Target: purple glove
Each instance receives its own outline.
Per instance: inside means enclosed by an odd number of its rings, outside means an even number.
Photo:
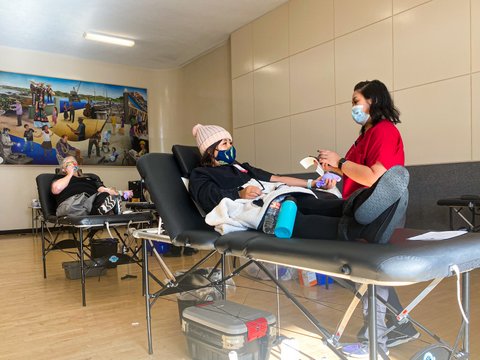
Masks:
[[[326,172],[323,176],[321,180],[316,182],[316,187],[319,188],[325,185],[326,180],[334,180],[337,182],[341,181],[342,178],[337,174],[332,172]]]

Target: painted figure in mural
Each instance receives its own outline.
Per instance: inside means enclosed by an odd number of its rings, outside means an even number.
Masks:
[[[110,119],[112,126],[112,134],[114,134],[115,136],[116,130],[117,121],[116,114],[114,113],[112,113],[110,117]]]
[[[146,144],[146,142],[142,140],[139,143],[140,149],[137,153],[137,151],[133,149],[130,149],[128,152],[131,157],[136,160],[137,160],[142,156],[147,153]]]
[[[58,110],[56,106],[54,106],[52,112],[52,122],[55,126],[57,124],[58,112]]]
[[[110,155],[108,157],[104,156],[98,161],[99,164],[104,163],[115,163],[117,160],[120,154],[119,153],[115,147],[112,147],[112,151]]]
[[[101,139],[101,135],[100,131],[97,131],[90,139],[89,137],[88,152],[88,158],[92,157],[91,156],[92,150],[94,146],[95,148],[97,158],[98,157],[100,157],[100,146],[99,144]]]
[[[45,125],[48,125],[49,123],[45,110],[45,104],[41,101],[37,101],[36,110],[34,120],[35,126],[41,128]]]
[[[105,130],[102,137],[102,150],[104,153],[108,153],[110,150],[110,144],[111,136],[112,134],[110,130]]]
[[[70,102],[69,108],[69,112],[70,114],[69,118],[71,122],[74,122],[75,118],[75,108],[73,102]]]
[[[44,157],[48,157],[51,153],[53,150],[51,140],[51,136],[52,134],[49,129],[48,125],[43,125],[41,134],[37,135],[34,136],[37,137],[43,137],[43,140],[41,146],[43,149],[44,153]]]
[[[72,146],[68,143],[68,135],[64,134],[58,142],[56,146],[57,159],[59,164],[61,164],[64,158],[68,157],[69,156],[74,156],[78,159],[81,164],[83,161],[80,150]]]
[[[17,126],[21,126],[22,124],[22,119],[23,111],[22,106],[19,100],[16,100],[15,103],[15,110],[17,118]]]
[[[82,117],[79,117],[78,121],[78,125],[77,129],[72,128],[70,125],[67,125],[75,134],[79,138],[76,140],[81,141],[82,141],[86,139],[86,127],[85,125]]]
[[[36,85],[35,81],[31,80],[30,81],[30,89],[32,100],[32,106],[35,107],[36,103]]]
[[[51,85],[47,84],[46,92],[47,96],[47,101],[48,103],[52,103],[53,101],[53,97],[55,94],[55,93],[51,87]]]
[[[25,124],[24,127],[25,131],[24,132],[24,146],[23,150],[24,152],[29,148],[31,153],[34,149],[34,129],[29,128],[29,124]]]
[[[65,101],[63,108],[63,112],[64,120],[67,120],[69,116],[68,113],[68,107],[66,102]]]

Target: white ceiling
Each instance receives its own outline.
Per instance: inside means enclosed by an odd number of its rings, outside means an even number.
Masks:
[[[210,49],[224,42],[233,31],[286,2],[288,0],[78,0],[0,0],[0,46],[20,48],[61,54],[107,62],[156,69],[164,69],[180,66]],[[135,40],[136,44],[132,49],[88,41],[81,36],[86,30],[119,36]]]

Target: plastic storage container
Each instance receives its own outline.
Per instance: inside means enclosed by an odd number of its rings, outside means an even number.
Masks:
[[[81,270],[80,261],[72,261],[68,262],[62,262],[62,268],[64,269],[66,277],[72,280],[76,280],[81,278]],[[95,266],[94,262],[90,260],[84,260],[85,268],[85,277],[93,277],[105,275],[107,271],[106,267],[100,266]]]
[[[155,248],[159,254],[163,254],[168,252],[170,250],[171,246],[171,244],[166,243],[158,241],[152,241]],[[151,256],[152,254],[153,256],[153,251],[152,246],[151,246],[149,241],[147,241],[147,252],[149,252]]]
[[[179,319],[181,324],[183,311],[188,307],[189,307],[219,300],[221,300],[222,296],[221,291],[215,287],[211,286],[179,293],[177,295],[177,301],[179,313]],[[210,275],[210,282],[221,280],[222,277],[220,269],[217,269],[212,272],[213,268],[202,268],[194,271],[192,275],[202,277],[208,282],[208,275]],[[227,283],[227,287],[236,285],[231,278]],[[185,272],[179,271],[175,273],[176,277],[180,276]],[[195,282],[195,278],[191,280]]]
[[[334,282],[333,278],[325,275],[323,274],[316,273],[317,285],[326,285],[327,283],[327,278],[328,280],[328,284],[333,284]]]
[[[270,358],[270,353],[276,334],[276,319],[273,314],[246,306],[224,300],[220,300],[208,304],[186,308],[183,313],[182,322],[182,329],[186,336],[190,354],[193,360],[228,360],[230,351],[235,351],[239,360],[266,360]]]

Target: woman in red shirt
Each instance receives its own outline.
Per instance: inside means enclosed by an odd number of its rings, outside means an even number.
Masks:
[[[405,160],[403,142],[400,134],[395,125],[400,122],[399,112],[395,107],[386,86],[378,80],[360,82],[355,86],[352,98],[352,119],[361,126],[360,135],[344,157],[340,157],[336,152],[327,150],[319,150],[319,160],[324,169],[343,174],[343,198],[347,198],[359,188],[369,187],[375,183],[387,170],[396,165],[404,166]],[[329,181],[328,186],[333,187],[336,183]]]
[[[352,119],[361,126],[360,134],[343,159],[335,151],[319,150],[318,159],[324,169],[343,174],[343,198],[347,199],[358,190],[356,197],[362,197],[361,189],[372,186],[387,170],[396,165],[404,166],[405,158],[402,138],[396,126],[400,122],[398,109],[396,109],[386,86],[378,80],[359,82],[354,88],[352,99]],[[383,350],[418,338],[419,334],[410,322],[399,325],[392,313],[387,313],[385,318],[385,307],[382,303],[377,309],[377,326],[380,333],[394,325],[397,327],[385,336],[380,336],[378,340]],[[377,287],[378,295],[382,297],[399,312],[404,310],[393,287]],[[345,354],[351,356],[368,355],[368,348],[363,344],[348,345],[343,350]],[[366,340],[368,332],[365,325],[358,334],[359,340]],[[336,182],[332,180],[325,183],[327,188],[335,186]],[[364,303],[364,312],[367,308],[366,300]]]

